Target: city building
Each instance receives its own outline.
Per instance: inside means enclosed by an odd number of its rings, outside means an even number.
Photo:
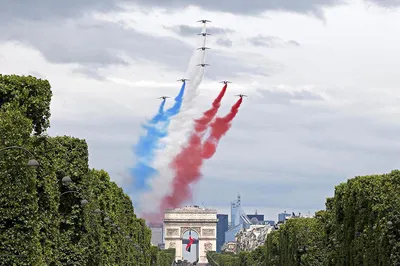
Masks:
[[[247,216],[250,220],[252,223],[253,224],[260,224],[263,220],[264,222],[264,215],[262,214],[257,214],[257,210],[255,214],[247,214]]]
[[[222,247],[225,242],[225,232],[229,231],[228,230],[228,222],[229,222],[227,214],[217,214],[218,223],[217,224],[217,243],[216,250],[218,253],[220,252]]]
[[[282,213],[278,214],[278,222],[284,222],[287,218],[292,216],[292,214],[290,214],[285,211],[283,212],[285,213]]]
[[[271,220],[264,220],[264,222],[263,220],[261,224],[266,225],[268,224],[272,226],[275,226],[275,221]]]
[[[231,242],[235,241],[235,237],[238,232],[243,228],[249,228],[251,224],[251,222],[247,215],[245,213],[241,206],[241,198],[239,194],[236,201],[231,202],[231,224],[228,231],[226,232],[225,233],[225,242]]]
[[[246,228],[248,228],[242,223],[239,224],[234,227],[232,227],[226,232],[225,233],[225,242],[234,242],[235,240],[236,235],[241,229]]]
[[[241,207],[241,202],[240,195],[238,195],[237,200],[232,202],[231,203],[231,217],[230,228],[232,228],[238,225],[240,222],[239,223],[240,218],[237,216],[238,212],[238,211]]]
[[[151,230],[152,234],[151,239],[151,244],[154,246],[159,246],[159,245],[164,243],[163,238],[164,240],[163,229],[163,225],[162,223],[158,224],[159,223],[152,223],[148,224],[148,226]]]

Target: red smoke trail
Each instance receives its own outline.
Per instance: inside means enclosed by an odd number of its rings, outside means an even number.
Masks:
[[[203,145],[203,149],[202,158],[205,159],[209,159],[215,154],[217,146],[220,140],[227,132],[231,126],[231,122],[237,114],[240,106],[242,102],[242,96],[234,105],[233,105],[229,114],[224,117],[220,117],[216,118],[214,122],[211,125],[211,131],[210,135],[207,139]]]
[[[176,175],[173,181],[171,193],[163,198],[160,208],[160,213],[163,213],[166,208],[177,208],[184,202],[191,198],[190,184],[194,183],[200,179],[201,175],[200,170],[204,159],[209,159],[215,154],[217,145],[222,136],[225,135],[231,126],[231,122],[238,112],[238,110],[242,102],[242,97],[233,105],[229,114],[221,118],[216,118],[214,122],[211,125],[211,133],[203,145],[202,143],[201,134],[194,132],[190,138],[189,144],[175,159],[172,165],[176,171]],[[195,121],[205,121],[204,117],[210,110],[205,113],[204,114],[203,118]],[[206,127],[195,127],[195,128],[200,129],[204,132]],[[209,118],[208,123],[213,119]]]
[[[166,208],[177,208],[183,201],[191,197],[190,184],[197,181],[201,177],[200,169],[203,163],[202,152],[202,139],[209,125],[216,115],[221,104],[221,101],[224,96],[227,89],[227,84],[225,84],[217,97],[212,104],[212,108],[203,113],[202,117],[194,121],[194,131],[190,136],[188,144],[175,158],[171,164],[172,168],[176,170],[176,175],[172,184],[172,194],[165,196],[161,202],[160,210],[162,214]]]

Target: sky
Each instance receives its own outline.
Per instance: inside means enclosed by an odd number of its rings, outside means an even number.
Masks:
[[[199,115],[208,108],[222,86],[218,82],[226,79],[232,81],[219,113],[224,115],[236,99],[234,95],[240,93],[248,94],[227,136],[221,140],[216,155],[204,164],[202,180],[193,186],[194,198],[190,203],[217,209],[222,213],[229,213],[230,203],[240,193],[244,210],[251,215],[256,210],[270,219],[277,219],[277,214],[282,211],[307,213],[323,209],[326,197],[333,196],[334,186],[354,176],[388,172],[398,168],[398,151],[400,147],[399,91],[400,45],[400,1],[393,0],[347,1],[332,0],[228,1],[87,0],[55,1],[46,0],[28,1],[0,0],[0,74],[32,75],[50,80],[53,92],[50,135],[68,135],[86,139],[89,145],[90,167],[107,170],[115,182],[125,188],[131,180],[128,169],[135,163],[132,147],[143,132],[139,125],[155,114],[160,103],[157,97],[164,95],[176,96],[181,84],[175,79],[183,78],[202,26],[195,20],[209,18],[208,32],[212,34],[207,40],[207,63],[211,65],[206,69],[196,106]],[[130,195],[135,203],[139,196],[133,192]]]

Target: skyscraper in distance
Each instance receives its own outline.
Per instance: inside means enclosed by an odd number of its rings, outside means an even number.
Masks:
[[[216,251],[219,253],[221,250],[221,248],[225,242],[225,232],[228,231],[228,215],[226,214],[217,214],[218,223],[217,224],[217,242]]]

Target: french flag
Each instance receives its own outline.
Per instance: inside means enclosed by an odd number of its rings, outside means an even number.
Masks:
[[[191,236],[191,231],[189,231],[189,241],[187,245],[186,246],[186,251],[191,252],[191,246],[194,242],[194,240]]]

